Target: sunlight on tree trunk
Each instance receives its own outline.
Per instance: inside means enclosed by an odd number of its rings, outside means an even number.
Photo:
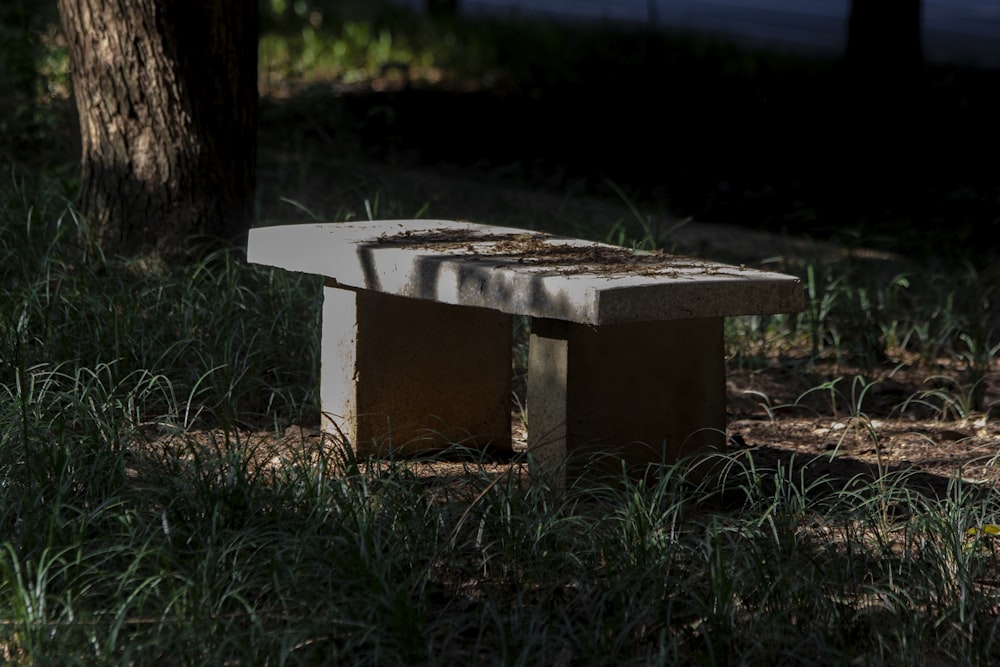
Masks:
[[[235,0],[203,0],[186,4],[175,0],[59,0],[60,17],[68,45],[73,89],[80,120],[82,145],[80,207],[91,226],[93,238],[109,254],[174,258],[188,254],[200,241],[237,241],[252,223],[256,165],[258,3]]]

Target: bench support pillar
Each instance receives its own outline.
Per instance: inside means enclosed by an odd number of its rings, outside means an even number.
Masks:
[[[670,463],[688,455],[721,450],[725,447],[725,367],[722,318],[697,319],[619,324],[595,327],[548,319],[533,319],[530,341],[527,398],[529,451],[561,490],[568,480],[583,478],[622,478],[622,462],[631,476],[651,473],[650,465]]]
[[[511,449],[511,402],[512,316],[481,308],[461,307],[369,291],[344,289],[329,283],[324,288],[320,387],[324,431],[347,439],[360,457],[391,452],[409,454],[440,449],[454,443],[472,447]]]

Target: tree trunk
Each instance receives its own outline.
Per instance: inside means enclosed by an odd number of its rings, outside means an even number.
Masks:
[[[200,241],[237,242],[252,224],[256,165],[258,3],[254,0],[58,0],[62,26],[68,45],[72,83],[80,121],[82,143],[80,207],[90,225],[92,237],[107,253],[171,259],[187,255]]]

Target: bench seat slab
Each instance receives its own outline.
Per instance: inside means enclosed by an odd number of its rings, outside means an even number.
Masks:
[[[616,246],[522,230],[443,220],[367,221],[253,228],[249,236],[248,261],[324,276],[344,287],[464,306],[486,308],[509,314],[560,320],[599,326],[620,323],[795,312],[803,308],[803,289],[798,277],[664,253],[644,253]]]

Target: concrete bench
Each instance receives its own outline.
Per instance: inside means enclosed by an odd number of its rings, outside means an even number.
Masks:
[[[249,232],[248,261],[326,277],[322,317],[321,396],[324,430],[345,437],[362,457],[390,450],[409,454],[455,444],[511,449],[513,315],[531,316],[526,402],[528,447],[542,467],[570,481],[597,457],[604,458],[606,470],[620,473],[622,461],[637,469],[725,447],[725,382],[723,320],[727,316],[797,312],[804,307],[802,286],[796,277],[668,254],[635,252],[621,247],[515,229],[444,220],[388,220],[260,227]]]

